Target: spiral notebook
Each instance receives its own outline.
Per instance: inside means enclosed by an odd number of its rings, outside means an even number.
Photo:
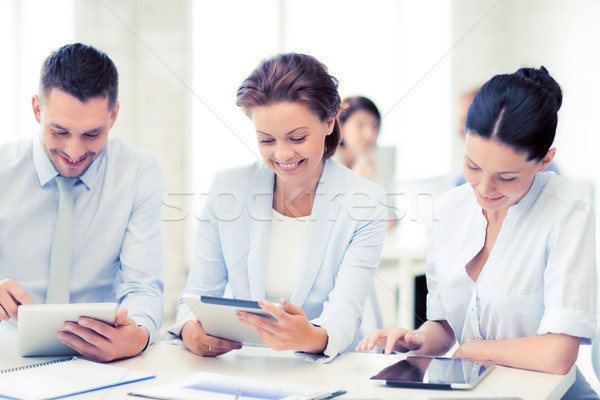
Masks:
[[[4,370],[0,370],[0,398],[19,400],[44,400],[57,399],[74,395],[154,378],[154,374],[99,363],[75,357],[68,357]]]

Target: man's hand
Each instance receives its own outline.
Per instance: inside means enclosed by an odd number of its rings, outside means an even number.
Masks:
[[[17,320],[17,309],[20,304],[34,304],[34,302],[26,291],[22,289],[18,283],[11,279],[6,279],[1,281],[0,282],[0,321],[8,320],[10,319]]]
[[[57,337],[65,344],[85,356],[98,361],[105,362],[131,357],[140,353],[148,345],[149,334],[146,328],[137,325],[132,319],[128,317],[126,309],[120,309],[117,313],[115,325],[113,326],[91,318],[82,317],[76,322],[67,321],[64,325],[65,331],[57,332]]]

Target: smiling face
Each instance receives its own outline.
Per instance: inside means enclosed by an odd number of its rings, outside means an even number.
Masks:
[[[52,164],[61,176],[75,178],[83,175],[94,159],[98,157],[105,149],[109,130],[114,124],[118,113],[119,105],[117,101],[114,110],[110,111],[108,97],[96,97],[83,102],[71,95],[54,87],[41,102],[37,95],[33,97],[32,104],[35,118],[41,127],[41,140],[42,146]]]
[[[291,102],[278,102],[267,105],[254,107],[251,112],[256,131],[259,148],[263,161],[276,173],[276,184],[281,185],[287,185],[307,189],[315,188],[322,171],[325,137],[332,132],[335,120],[332,118],[324,123],[308,107],[301,103]]]
[[[465,140],[464,173],[466,179],[472,187],[478,203],[485,211],[502,211],[517,203],[524,197],[531,187],[536,173],[544,170],[551,161],[555,153],[555,149],[550,149],[544,159],[527,161],[528,153],[520,152],[494,139],[487,139],[472,133],[467,133]]]

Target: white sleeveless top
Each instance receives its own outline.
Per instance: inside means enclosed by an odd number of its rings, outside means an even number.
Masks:
[[[310,216],[298,217],[291,217],[285,216],[273,209],[272,212],[267,270],[266,299],[273,302],[278,302],[281,297],[289,301],[296,284],[299,271],[301,267],[301,262],[309,224]]]

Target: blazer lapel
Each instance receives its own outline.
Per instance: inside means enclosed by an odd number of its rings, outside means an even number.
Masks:
[[[255,184],[248,200],[246,212],[243,217],[247,219],[246,224],[248,231],[249,244],[247,260],[248,281],[252,300],[257,300],[264,299],[266,294],[266,279],[268,256],[269,239],[272,214],[274,174],[270,169],[263,165],[257,172]]]
[[[311,212],[310,221],[299,272],[296,285],[291,297],[290,302],[295,305],[302,306],[306,300],[312,288],[321,268],[330,241],[330,237],[336,222],[340,210],[340,206],[336,200],[339,194],[335,192],[335,165],[331,160],[327,160],[325,163],[319,184],[318,183],[316,194]]]

